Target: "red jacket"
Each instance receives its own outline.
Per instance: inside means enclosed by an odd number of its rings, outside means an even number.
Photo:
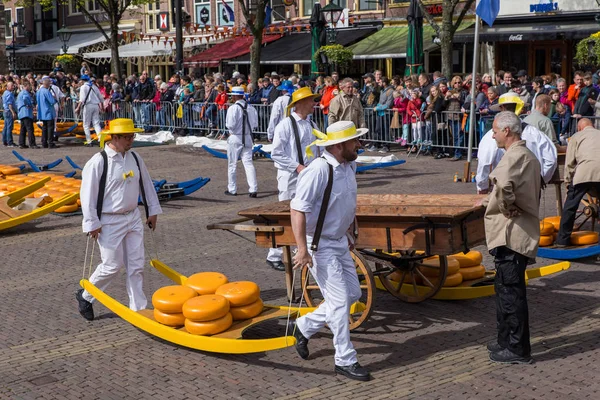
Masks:
[[[403,124],[407,124],[411,121],[409,121],[409,116],[407,112],[409,101],[408,99],[400,97],[399,97],[394,100],[394,110],[399,112],[402,118],[402,122]]]
[[[226,93],[224,92],[222,92],[216,95],[215,103],[218,105],[218,109],[221,110],[225,109],[226,108],[226,104],[228,100],[228,97]]]
[[[416,123],[420,119],[421,115],[421,109],[422,101],[419,97],[418,99],[408,101],[407,112],[408,115],[411,120],[412,123]]]
[[[331,100],[335,97],[334,92],[334,91],[338,90],[336,86],[326,86],[323,91],[322,97],[320,103],[324,106],[323,110],[323,114],[327,115],[329,111],[329,107]]]

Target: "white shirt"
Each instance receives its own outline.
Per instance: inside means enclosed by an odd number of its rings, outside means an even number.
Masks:
[[[549,138],[539,130],[533,126],[527,125],[521,134],[521,139],[526,141],[526,147],[533,152],[536,157],[539,161],[541,166],[541,173],[545,183],[548,183],[552,177],[557,166],[557,151],[555,146]],[[476,180],[477,190],[485,190],[489,188],[489,179],[490,169],[497,166],[505,151],[504,149],[499,149],[496,142],[493,138],[493,129],[485,134],[480,143],[478,149],[478,163]]]
[[[88,82],[80,87],[79,99],[83,106],[88,105],[94,105],[103,104],[103,98],[98,88],[95,84],[90,85]],[[92,90],[92,92],[88,95],[89,90]],[[86,99],[87,96],[87,101]]]
[[[108,161],[106,185],[102,210],[103,213],[124,213],[134,211],[138,206],[138,200],[140,196],[140,188],[139,184],[140,172],[131,151],[126,152],[124,156],[107,145],[105,149]],[[104,163],[101,154],[97,152],[86,164],[82,172],[82,183],[80,192],[81,206],[83,214],[83,232],[90,232],[103,226],[97,215],[97,204],[100,180],[104,167]],[[144,189],[150,216],[161,214],[162,212],[152,180],[142,158],[137,154],[143,176]],[[133,171],[133,175],[124,179],[124,174]]]
[[[232,105],[227,109],[226,120],[226,128],[229,130],[230,136],[228,140],[229,143],[242,143],[242,136],[243,112],[242,107],[236,105]],[[252,131],[258,127],[258,115],[256,109],[251,105],[247,105],[248,122],[248,126],[246,126],[246,134],[245,143],[246,147],[252,146]],[[243,106],[247,104],[245,100],[239,100],[234,103]]]
[[[305,213],[306,217],[306,233],[311,239],[314,235],[319,214],[329,177],[328,163],[333,166],[333,185],[322,232],[322,237],[337,240],[345,236],[354,221],[357,203],[356,162],[340,164],[329,152],[324,151],[323,156],[316,159],[305,169],[299,174],[296,195],[290,205],[291,209]]]
[[[285,117],[285,112],[286,108],[290,101],[290,94],[284,94],[276,99],[272,104],[271,113],[268,128],[267,127],[268,140],[273,140],[275,130],[281,120],[282,121]]]
[[[52,93],[57,100],[57,102],[54,106],[57,111],[61,102],[61,98],[62,100],[65,96],[58,86],[52,84],[50,87],[50,89]]]
[[[295,191],[298,174],[296,170],[299,164],[296,145],[296,141],[292,126],[291,119],[285,118],[278,124],[274,134],[271,158],[274,162],[275,166],[278,170],[278,191]],[[304,165],[308,166],[313,159],[320,154],[317,145],[312,145],[313,158],[307,157],[305,149],[317,138],[312,134],[313,124],[308,118],[304,120],[293,111],[290,118],[294,118],[297,122]]]

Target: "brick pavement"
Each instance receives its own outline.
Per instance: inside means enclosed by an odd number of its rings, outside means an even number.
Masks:
[[[82,275],[85,239],[80,230],[80,217],[47,216],[0,234],[0,305],[0,399],[6,399],[332,399],[365,398],[454,399],[490,399],[494,398],[541,399],[599,398],[599,327],[597,260],[587,259],[573,264],[568,272],[530,281],[529,292],[533,353],[537,363],[530,366],[499,366],[489,362],[484,344],[493,337],[495,325],[493,298],[453,302],[431,300],[418,304],[405,304],[383,292],[378,292],[372,318],[352,337],[362,363],[371,370],[375,379],[365,384],[334,376],[331,336],[326,330],[310,341],[311,357],[306,361],[299,360],[293,348],[265,353],[242,355],[216,355],[181,348],[141,332],[99,305],[95,306],[99,319],[89,324],[79,316],[73,294]],[[266,251],[228,232],[205,230],[206,224],[231,218],[242,208],[276,200],[275,172],[269,160],[256,161],[259,178],[259,199],[225,197],[227,162],[206,155],[203,151],[165,146],[139,149],[154,177],[178,181],[201,175],[211,177],[212,182],[191,197],[166,203],[155,234],[160,259],[185,275],[208,269],[224,272],[231,280],[248,279],[260,282],[264,300],[280,305],[286,301],[282,274],[269,270],[264,261]],[[451,182],[457,165],[446,160],[434,161],[430,158],[410,159],[406,164],[387,170],[373,171],[358,177],[359,193],[470,193],[475,185]],[[68,154],[81,165],[97,150],[66,145],[56,151],[22,151],[37,161],[49,161]],[[149,267],[144,278],[147,296],[169,281]],[[271,323],[248,332],[254,337],[284,334],[284,324]],[[110,288],[108,293],[125,302],[124,276]],[[553,188],[547,194],[545,215],[554,215]],[[16,161],[7,149],[0,148],[0,163]],[[243,171],[239,171],[240,193],[247,192]],[[145,241],[149,255],[156,252],[149,234]],[[489,255],[483,263],[491,266]],[[554,263],[539,259],[540,264]]]

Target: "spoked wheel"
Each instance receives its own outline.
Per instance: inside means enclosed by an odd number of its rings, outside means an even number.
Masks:
[[[415,251],[402,251],[399,256],[392,258],[379,259],[376,263],[376,269],[375,274],[389,293],[398,298],[406,302],[415,303],[421,302],[431,297],[435,296],[444,284],[447,274],[447,260],[446,256],[439,256],[439,266],[425,265],[422,262],[423,256],[417,255]],[[423,273],[419,268],[431,270],[431,273]],[[431,275],[437,275],[433,279]]]
[[[355,263],[359,282],[362,294],[360,299],[351,306],[349,318],[350,326],[350,331],[358,328],[362,323],[368,319],[372,311],[374,302],[375,288],[374,276],[366,260],[356,251],[352,251],[351,255]],[[302,282],[304,299],[309,307],[316,307],[324,301],[319,287],[306,265],[302,270]]]
[[[596,222],[598,218],[600,206],[600,201],[598,197],[595,197],[589,194],[587,194],[585,198],[581,200],[582,209],[577,211],[576,216],[574,228],[575,232],[576,231],[580,230],[586,222],[591,221],[591,230],[594,231]]]

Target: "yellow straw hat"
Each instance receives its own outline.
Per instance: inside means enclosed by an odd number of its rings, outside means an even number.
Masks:
[[[516,93],[509,92],[500,96],[498,100],[498,104],[490,106],[489,110],[496,112],[501,112],[500,106],[506,104],[516,104],[515,114],[519,116],[523,108],[526,105]]]
[[[352,140],[365,135],[369,130],[365,128],[358,128],[358,130],[352,121],[338,121],[328,126],[326,134],[315,129],[311,132],[319,139],[316,140],[306,147],[306,154],[310,157],[312,157],[312,151],[310,151],[310,146],[315,145],[321,147],[325,147]]]
[[[101,131],[100,146],[104,148],[104,143],[108,135],[124,135],[136,133],[144,132],[145,129],[135,128],[133,120],[126,118],[117,118],[109,122],[109,129]]]
[[[289,103],[286,109],[286,115],[290,115],[292,109],[295,103],[296,103],[307,98],[313,98],[314,102],[318,102],[322,96],[318,94],[313,94],[309,87],[304,87],[295,91],[292,95]]]

